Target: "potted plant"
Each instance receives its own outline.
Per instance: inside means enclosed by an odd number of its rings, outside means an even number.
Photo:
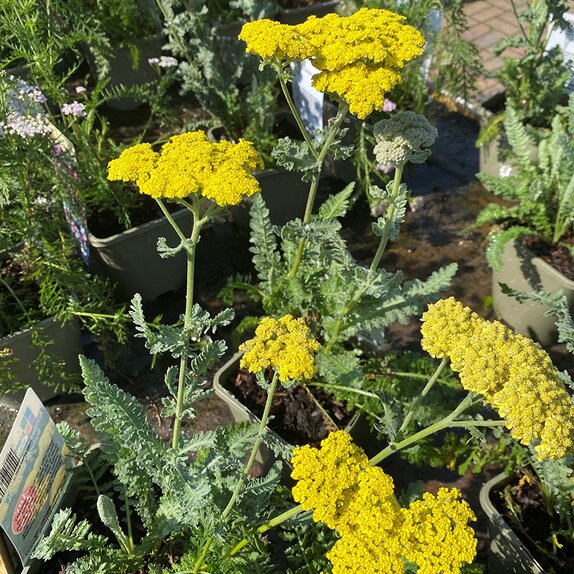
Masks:
[[[508,143],[503,128],[506,108],[511,107],[523,122],[535,130],[550,128],[557,106],[564,103],[566,96],[565,87],[571,73],[561,49],[557,46],[547,50],[547,39],[551,29],[567,30],[569,23],[563,18],[568,9],[566,0],[529,0],[521,9],[517,0],[511,0],[519,31],[519,35],[501,39],[495,50],[495,54],[503,59],[503,67],[490,75],[502,85],[503,93],[493,96],[477,110],[482,128],[476,143],[479,148],[480,172],[496,176],[510,167],[507,157]],[[536,145],[540,136],[534,132]],[[506,55],[505,50],[513,50]]]
[[[156,81],[157,79],[153,63],[161,56],[164,39],[161,33],[161,18],[153,0],[127,0],[120,2],[105,0],[87,0],[85,8],[93,18],[100,33],[110,47],[104,59],[90,51],[90,45],[87,46],[87,55],[91,70],[96,80],[106,79],[108,90],[124,86],[129,88]],[[132,110],[142,103],[138,99],[124,97],[109,99],[108,105],[119,110]]]
[[[89,18],[71,31],[76,14],[71,13],[72,5],[56,3],[52,6],[53,12],[45,13],[40,7],[30,5],[19,15],[8,9],[1,25],[19,33],[7,36],[10,48],[29,64],[31,80],[24,86],[27,94],[37,94],[42,102],[35,102],[39,126],[49,138],[48,143],[40,150],[39,161],[52,166],[52,179],[65,206],[71,226],[75,229],[84,257],[88,259],[91,242],[94,254],[91,261],[119,284],[118,295],[125,300],[134,294],[131,272],[146,265],[147,257],[159,263],[158,282],[143,293],[146,299],[153,299],[162,293],[180,287],[185,279],[177,274],[181,266],[172,266],[159,258],[153,244],[145,251],[146,241],[140,242],[144,250],[142,254],[133,251],[134,239],[142,237],[142,230],[134,231],[125,238],[120,234],[133,225],[164,218],[154,226],[163,224],[167,233],[173,233],[162,212],[158,209],[149,211],[117,186],[111,186],[105,176],[107,161],[124,146],[109,136],[110,126],[102,111],[103,106],[112,99],[128,92],[117,89],[105,89],[107,80],[103,79],[92,87],[79,82],[75,71],[83,58],[78,45],[87,44],[95,51],[103,40],[97,23]],[[156,82],[128,93],[150,103],[152,117],[164,114],[165,97],[172,75],[159,58],[153,68],[160,74]],[[70,68],[63,68],[54,64],[65,56],[76,63]],[[2,82],[2,90],[15,91],[5,76]],[[48,25],[55,17],[57,25]],[[176,217],[183,219],[186,215],[182,213]]]
[[[0,282],[1,286],[2,314],[0,335],[2,350],[2,393],[27,385],[38,386],[42,400],[52,396],[55,388],[71,387],[68,380],[79,374],[76,354],[80,347],[80,323],[90,327],[94,335],[109,337],[110,318],[121,322],[121,311],[117,316],[111,301],[112,294],[110,285],[88,273],[80,256],[79,246],[71,235],[73,224],[74,198],[62,180],[62,169],[55,156],[54,128],[43,107],[46,98],[41,91],[22,80],[0,73],[0,181],[2,189]],[[9,398],[12,403],[19,402],[19,396],[11,393]]]
[[[134,398],[108,382],[95,362],[81,358],[86,395],[94,427],[103,439],[102,459],[115,470],[112,481],[119,486],[105,491],[92,471],[91,486],[97,497],[97,514],[107,529],[103,535],[92,533],[89,521],[80,522],[69,508],[58,513],[46,538],[35,548],[35,556],[45,559],[70,548],[80,552],[72,559],[75,566],[105,567],[126,572],[147,568],[175,573],[209,568],[221,571],[265,565],[277,570],[275,559],[259,541],[259,535],[315,508],[314,520],[338,532],[339,540],[327,556],[334,566],[355,558],[344,549],[356,539],[333,514],[321,514],[330,507],[348,509],[369,532],[379,532],[388,542],[376,542],[366,530],[356,542],[367,547],[369,563],[380,565],[391,559],[402,566],[404,558],[421,565],[437,559],[447,568],[458,569],[475,556],[476,543],[468,523],[475,518],[456,489],[397,501],[391,477],[375,466],[396,451],[415,443],[424,433],[401,438],[369,460],[344,431],[332,433],[317,450],[306,445],[293,454],[295,507],[276,489],[280,465],[275,465],[263,480],[249,476],[259,448],[266,437],[266,425],[278,382],[287,385],[313,376],[318,346],[302,318],[263,319],[254,338],[245,344],[244,365],[269,390],[260,424],[221,428],[189,437],[183,433],[185,419],[193,415],[193,403],[204,395],[205,377],[225,351],[225,344],[210,337],[215,330],[231,321],[233,310],[227,309],[212,317],[194,302],[195,255],[202,228],[225,206],[259,191],[252,172],[262,161],[249,142],[225,145],[210,143],[204,134],[196,132],[174,137],[159,155],[149,146],[130,148],[110,165],[110,178],[135,179],[140,190],[162,202],[173,200],[189,208],[195,223],[189,237],[174,223],[179,245],[158,244],[163,254],[172,255],[184,249],[187,261],[186,309],[181,329],[164,325],[152,329],[146,323],[140,296],[134,296],[130,311],[138,332],[152,353],[168,352],[180,363],[166,372],[168,392],[165,415],[174,417],[170,445],[166,445],[147,422],[144,411]],[[458,417],[474,399],[470,394],[454,411],[424,431],[431,434],[456,423],[472,429],[474,421],[458,421]],[[83,460],[88,449],[68,427],[62,429],[74,455]],[[382,498],[380,505],[369,506],[370,516],[376,508],[378,525],[369,525],[362,500],[370,492]],[[450,525],[438,545],[434,520],[438,513]],[[326,505],[311,501],[313,487],[329,499]],[[380,529],[381,520],[392,512],[391,528]],[[195,157],[192,173],[180,156]],[[263,383],[263,371],[272,369],[271,382]],[[324,467],[324,477],[313,469],[314,460]],[[429,534],[423,542],[414,533],[419,529]],[[207,155],[211,170],[200,163]],[[136,440],[140,449],[125,448]],[[118,514],[120,504],[124,504],[126,513]],[[433,552],[426,547],[433,540]]]
[[[21,390],[31,385],[42,400],[48,400],[58,393],[79,389],[79,366],[77,355],[81,350],[80,327],[85,325],[103,346],[112,339],[123,340],[123,312],[113,307],[111,286],[101,279],[88,274],[72,240],[64,235],[50,238],[43,228],[43,236],[22,245],[16,250],[5,251],[0,262],[0,349],[0,401],[11,406],[18,406],[23,395]]]
[[[572,271],[572,233],[574,221],[574,163],[572,159],[572,119],[574,112],[574,98],[570,99],[569,106],[554,118],[551,129],[537,145],[535,159],[530,151],[536,140],[513,108],[507,107],[504,126],[510,147],[509,156],[513,166],[504,177],[485,174],[478,175],[494,193],[505,200],[505,204],[491,203],[478,215],[477,224],[491,224],[491,232],[488,237],[487,259],[493,270],[493,306],[498,316],[519,332],[532,336],[547,344],[555,340],[556,332],[553,318],[545,315],[546,308],[523,305],[505,293],[502,284],[521,291],[545,290],[550,291],[563,290],[570,305],[574,305],[574,275]]]
[[[512,443],[512,454],[504,472],[494,477],[483,486],[480,493],[480,503],[489,520],[489,573],[502,574],[511,570],[517,574],[540,574],[544,572],[565,573],[572,571],[574,556],[574,470],[572,455],[554,460],[538,460],[533,451]],[[544,291],[522,292],[513,290],[512,294],[520,300],[548,306],[548,314],[556,319],[560,342],[564,343],[570,354],[574,354],[574,324],[568,299],[562,293],[548,293]],[[562,376],[572,389],[573,384],[566,370]]]

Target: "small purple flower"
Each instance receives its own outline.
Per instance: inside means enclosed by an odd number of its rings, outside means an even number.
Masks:
[[[86,112],[85,105],[76,101],[71,102],[73,103],[67,103],[63,105],[61,110],[64,115],[71,115],[77,117],[82,117],[86,116]]]
[[[86,87],[82,85],[79,85],[75,87],[75,90],[77,94],[81,94],[86,92]]]
[[[46,101],[46,97],[37,87],[29,85],[23,80],[10,76],[8,79],[11,86],[5,93],[5,102],[6,106],[4,110],[0,110],[0,114],[5,115],[4,119],[0,122],[0,135],[16,135],[23,139],[31,138],[37,135],[47,135],[52,129],[42,106]]]

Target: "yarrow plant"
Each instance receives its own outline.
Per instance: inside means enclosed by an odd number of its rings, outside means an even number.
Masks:
[[[364,452],[351,442],[351,437],[343,431],[338,431],[323,440],[319,449],[306,446],[295,449],[292,460],[293,468],[292,476],[297,482],[292,491],[293,497],[304,510],[313,510],[313,520],[322,522],[339,533],[340,538],[327,555],[332,564],[332,574],[359,572],[367,574],[400,573],[405,571],[404,558],[418,566],[418,572],[452,574],[460,572],[462,563],[472,563],[476,553],[476,539],[467,522],[477,520],[468,504],[460,499],[460,492],[456,489],[440,489],[436,496],[426,492],[421,500],[413,501],[407,508],[402,508],[395,496],[393,480],[380,467],[372,466]]]
[[[244,25],[239,38],[247,43],[247,51],[259,55],[266,63],[281,67],[287,62],[295,62],[309,58],[320,73],[313,77],[313,85],[317,90],[338,96],[348,103],[350,112],[362,120],[375,110],[382,110],[385,103],[385,96],[401,79],[400,70],[404,64],[420,55],[425,41],[419,31],[402,23],[404,17],[389,11],[363,8],[351,16],[342,17],[337,14],[329,14],[322,18],[310,17],[302,24],[291,26],[268,20],[258,20]]]
[[[310,379],[314,373],[314,354],[320,347],[319,343],[310,337],[309,329],[302,319],[295,319],[289,314],[277,320],[267,316],[263,318],[256,330],[254,338],[241,345],[240,349],[244,354],[241,359],[241,367],[247,368],[250,372],[257,373],[269,367],[276,371],[279,380],[284,383],[298,379]]]
[[[0,136],[14,134],[23,139],[50,134],[51,128],[50,123],[44,107],[47,98],[37,87],[27,84],[24,80],[7,75],[3,70],[0,74],[0,109],[4,112],[0,122]]]
[[[413,27],[403,24],[404,17],[389,11],[363,8],[348,18],[331,13],[322,18],[310,17],[302,24],[291,26],[264,19],[245,24],[238,38],[246,42],[248,52],[257,54],[267,63],[282,68],[286,62],[299,61],[309,58],[320,73],[313,77],[313,86],[318,90],[337,96],[348,103],[350,112],[362,120],[375,110],[382,110],[385,104],[385,96],[401,79],[400,70],[404,64],[420,55],[425,42],[423,36]]]
[[[423,116],[409,113],[394,113],[388,126],[383,122],[377,124],[376,133],[380,148],[396,149],[397,153],[386,159],[396,171],[393,180],[383,189],[372,185],[368,195],[380,206],[378,219],[372,223],[373,232],[381,239],[369,265],[363,266],[353,258],[340,234],[341,222],[351,204],[352,184],[328,199],[317,210],[315,204],[324,163],[329,155],[335,160],[347,158],[352,150],[341,141],[345,131],[343,123],[349,111],[362,119],[390,105],[385,95],[391,84],[399,83],[401,66],[421,53],[424,40],[415,29],[404,24],[402,17],[387,11],[364,9],[349,17],[331,14],[321,18],[311,17],[303,24],[291,26],[268,20],[261,20],[245,24],[239,37],[245,42],[247,50],[260,56],[263,64],[276,71],[286,100],[304,140],[280,139],[272,154],[278,165],[299,173],[302,180],[310,183],[304,215],[280,227],[273,226],[262,196],[254,196],[251,211],[251,249],[258,282],[256,289],[250,285],[251,278],[233,277],[224,293],[226,302],[231,303],[234,289],[244,290],[262,303],[264,314],[277,318],[288,314],[305,319],[314,338],[325,343],[317,352],[315,377],[306,385],[306,392],[313,397],[312,386],[326,386],[332,393],[336,387],[361,387],[364,379],[359,351],[348,344],[352,337],[399,322],[407,322],[411,316],[422,313],[426,303],[436,300],[438,293],[449,285],[456,268],[454,264],[438,270],[425,280],[403,281],[402,272],[390,273],[380,267],[388,244],[397,238],[406,213],[408,190],[401,177],[407,162],[419,163],[428,157],[438,132]],[[292,100],[287,84],[291,79],[290,63],[309,58],[320,71],[314,78],[315,85],[340,104],[338,112],[325,129],[313,135],[307,131]],[[247,318],[240,328],[254,324],[254,318]]]

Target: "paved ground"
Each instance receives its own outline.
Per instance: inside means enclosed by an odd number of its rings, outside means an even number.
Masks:
[[[513,2],[509,0],[473,0],[466,3],[465,12],[469,27],[463,38],[475,43],[480,51],[480,60],[486,73],[479,78],[479,89],[477,97],[478,101],[485,101],[502,90],[502,86],[493,78],[489,76],[502,68],[503,64],[502,58],[494,54],[494,48],[501,38],[515,36],[521,33],[513,9]],[[504,52],[501,56],[513,57],[520,56],[520,49],[510,49]],[[514,4],[520,13],[528,0],[514,0]]]

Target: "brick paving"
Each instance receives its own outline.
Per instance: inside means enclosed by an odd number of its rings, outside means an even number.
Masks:
[[[511,0],[472,0],[467,2],[464,9],[468,24],[468,29],[464,36],[466,40],[471,41],[477,46],[480,52],[480,60],[485,70],[485,74],[478,79],[478,88],[475,104],[482,103],[503,90],[499,81],[489,76],[502,68],[503,64],[501,57],[495,55],[494,48],[501,38],[516,36],[520,34],[519,26],[513,11]],[[515,57],[520,55],[520,49],[511,49],[501,55]],[[515,0],[515,4],[520,14],[528,0]]]

